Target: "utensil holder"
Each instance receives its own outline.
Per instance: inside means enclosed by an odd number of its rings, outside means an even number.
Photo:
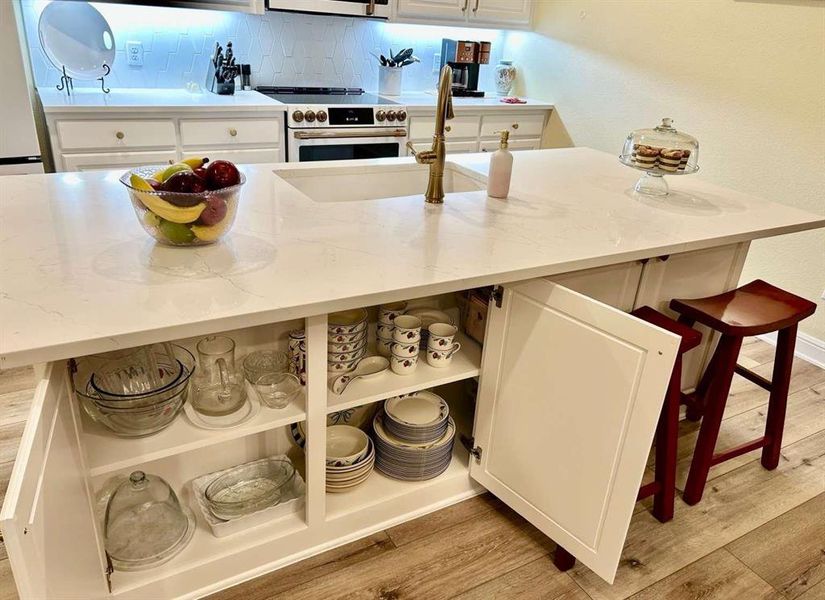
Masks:
[[[379,66],[379,94],[387,96],[401,96],[402,78],[403,69],[398,67]]]

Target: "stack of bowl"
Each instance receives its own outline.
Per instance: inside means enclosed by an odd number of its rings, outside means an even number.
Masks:
[[[328,373],[344,373],[353,370],[361,358],[366,354],[367,346],[367,318],[368,314],[366,308],[359,308],[330,314],[328,318]]]
[[[375,462],[375,450],[373,442],[365,432],[358,428],[347,425],[336,425],[327,427],[326,492],[336,493],[348,491],[358,486],[368,479],[373,470]]]
[[[388,399],[384,405],[384,410],[377,415],[373,421],[376,449],[376,467],[390,477],[410,481],[419,481],[433,478],[446,470],[451,461],[456,428],[454,422],[449,416],[449,408],[443,398],[431,392],[422,391],[408,396]]]
[[[189,351],[178,345],[163,343],[99,355],[92,355],[75,361],[76,371],[72,374],[75,391],[86,413],[93,419],[120,436],[137,437],[155,433],[169,426],[183,406],[187,398],[189,380],[195,369],[195,358]]]

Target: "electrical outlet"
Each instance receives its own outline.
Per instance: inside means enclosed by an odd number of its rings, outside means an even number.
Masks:
[[[128,41],[126,44],[126,48],[127,64],[130,66],[135,66],[139,67],[144,65],[144,54],[142,42],[136,41]]]
[[[441,54],[439,53],[435,53],[433,57],[432,69],[432,73],[435,74],[439,73],[440,71]]]

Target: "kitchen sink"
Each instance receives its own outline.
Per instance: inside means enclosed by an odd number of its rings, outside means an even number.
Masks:
[[[414,164],[395,164],[360,166],[354,162],[344,166],[315,166],[311,168],[277,167],[273,173],[313,200],[319,202],[343,202],[414,196],[423,196],[427,187],[429,172],[428,166]],[[450,162],[446,162],[443,185],[445,194],[480,191],[486,189],[486,178],[482,175]]]

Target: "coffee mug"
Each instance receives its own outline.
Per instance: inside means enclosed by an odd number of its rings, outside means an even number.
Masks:
[[[393,337],[395,341],[406,343],[416,343],[420,341],[421,337],[421,320],[417,317],[409,315],[399,315],[394,321],[395,328],[393,332]]]
[[[450,365],[454,354],[460,349],[460,343],[455,343],[452,347],[446,350],[435,350],[427,348],[427,361],[429,365],[435,368],[444,368]]]
[[[392,354],[401,357],[417,356],[420,350],[418,342],[412,343],[406,343],[395,341],[393,341],[390,346]]]
[[[390,357],[391,353],[391,346],[393,343],[392,339],[386,340],[382,338],[378,338],[376,346],[376,350],[380,356]]]
[[[407,307],[407,302],[403,301],[381,305],[379,308],[379,323],[382,323],[392,325],[395,318],[403,314]]]
[[[394,325],[379,322],[377,326],[377,336],[382,339],[392,339],[394,329],[395,329]]]
[[[400,357],[393,354],[390,358],[391,368],[394,373],[401,375],[405,375],[412,374],[416,369],[418,361],[418,354],[414,356],[408,357]]]
[[[428,348],[434,350],[447,350],[453,346],[454,339],[458,331],[457,327],[451,324],[445,323],[434,323],[428,327],[429,336],[428,339]]]

